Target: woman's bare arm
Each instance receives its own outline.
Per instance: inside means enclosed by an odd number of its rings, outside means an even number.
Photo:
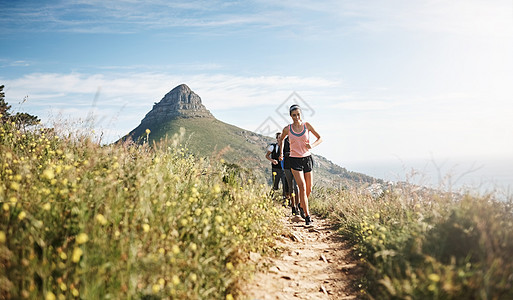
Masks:
[[[315,142],[306,146],[310,148],[310,149],[315,147],[319,145],[323,141],[320,135],[313,127],[310,123],[306,122],[307,129],[317,138]]]

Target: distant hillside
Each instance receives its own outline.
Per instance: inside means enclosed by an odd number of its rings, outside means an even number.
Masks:
[[[146,137],[146,128],[151,130],[149,137],[149,141],[159,141],[166,138],[172,138],[173,135],[179,133],[181,128],[185,128],[185,137],[183,141],[192,152],[205,156],[216,158],[222,158],[230,162],[238,164],[244,167],[256,167],[267,161],[264,156],[266,147],[271,140],[271,138],[261,136],[257,134],[220,121],[214,118],[181,118],[166,121],[141,124],[128,135],[134,137]]]
[[[122,139],[131,138],[135,141],[141,141],[146,139],[146,129],[150,129],[149,141],[161,141],[167,137],[170,143],[173,135],[180,133],[180,128],[185,128],[185,137],[184,142],[189,150],[197,155],[217,159],[223,158],[227,162],[236,164],[244,168],[261,171],[259,178],[269,178],[271,172],[270,163],[265,157],[267,147],[274,139],[217,120],[206,108],[201,102],[201,98],[184,84],[176,87],[164,96],[162,100],[154,105],[152,109],[135,129]],[[314,181],[316,185],[338,186],[344,186],[363,183],[372,183],[378,180],[366,175],[348,171],[323,157],[314,155],[316,165]]]

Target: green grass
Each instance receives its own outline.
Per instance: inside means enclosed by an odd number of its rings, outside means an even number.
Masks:
[[[373,299],[513,299],[513,260],[510,255],[513,251],[513,207],[511,202],[495,201],[486,196],[479,196],[436,193],[405,185],[401,188],[392,188],[377,197],[369,194],[363,188],[350,190],[323,189],[314,191],[311,203],[312,210],[334,219],[340,228],[340,233],[354,243],[354,254],[367,269],[367,273],[361,284],[362,292]]]
[[[218,158],[223,158],[233,163],[248,167],[252,167],[261,166],[263,163],[268,162],[265,158],[265,151],[268,144],[273,141],[271,138],[261,136],[229,124],[220,121],[214,118],[177,118],[164,123],[152,124],[141,124],[131,133],[133,137],[139,137],[146,138],[146,129],[150,129],[151,132],[148,137],[150,141],[159,141],[177,135],[182,135],[184,142],[191,151],[201,156]]]
[[[251,269],[248,257],[250,252],[273,252],[274,237],[281,231],[276,222],[278,210],[267,195],[268,187],[254,183],[250,175],[235,165],[228,165],[219,160],[193,157],[175,141],[153,145],[120,144],[101,146],[82,136],[61,137],[48,128],[21,132],[12,123],[2,123],[0,129],[0,299],[158,299],[162,298],[193,299],[229,299],[239,293],[238,287],[241,280]]]

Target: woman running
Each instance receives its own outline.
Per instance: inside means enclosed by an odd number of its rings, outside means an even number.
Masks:
[[[310,150],[321,143],[322,139],[310,123],[302,121],[300,105],[295,104],[290,107],[289,112],[293,122],[284,128],[280,140],[280,160],[283,160],[283,142],[286,136],[289,136],[290,148],[290,158],[291,170],[299,189],[299,194],[300,206],[303,210],[305,215],[305,224],[309,226],[312,221],[309,213],[308,198],[312,189],[312,175],[313,161]],[[309,135],[310,132],[318,139],[310,145]]]

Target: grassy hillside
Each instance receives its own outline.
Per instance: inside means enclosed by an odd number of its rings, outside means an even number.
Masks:
[[[187,147],[191,152],[205,157],[222,158],[228,162],[233,163],[245,168],[256,170],[255,176],[263,181],[267,181],[271,172],[269,161],[265,157],[267,146],[276,140],[271,138],[228,124],[213,118],[178,118],[164,123],[140,125],[129,134],[136,140],[145,141],[149,138],[149,142],[158,141],[175,136],[182,136]],[[350,172],[321,156],[314,155],[314,160],[316,164],[315,175],[315,184],[322,186],[338,186],[342,187],[376,182],[374,178],[360,173]],[[148,136],[146,132],[147,128],[151,131]]]
[[[513,202],[494,201],[490,196],[457,195],[421,188],[411,185],[391,186],[381,194],[374,194],[360,188],[354,189],[315,189],[310,200],[311,210],[329,217],[337,222],[342,235],[353,242],[356,254],[367,271],[360,285],[362,293],[370,299],[513,299],[513,260],[510,255],[513,251]]]
[[[62,139],[51,129],[21,131],[13,124],[0,122],[0,268],[0,299],[231,299],[236,296],[238,283],[252,269],[248,259],[251,252],[272,252],[273,241],[280,229],[276,223],[277,211],[264,186],[242,177],[241,173],[218,162],[192,157],[182,148],[165,145],[150,147],[146,144],[118,144],[103,146],[94,143],[87,137],[68,136]]]
[[[171,137],[180,132],[180,128],[184,128],[185,143],[191,151],[196,151],[203,156],[214,157],[224,157],[242,166],[254,166],[259,165],[266,160],[264,156],[266,146],[271,140],[248,131],[212,118],[179,118],[165,123],[155,124],[149,124],[146,129],[141,126],[134,131],[135,136],[146,135],[145,130],[150,129],[149,141],[159,141],[167,137]]]

